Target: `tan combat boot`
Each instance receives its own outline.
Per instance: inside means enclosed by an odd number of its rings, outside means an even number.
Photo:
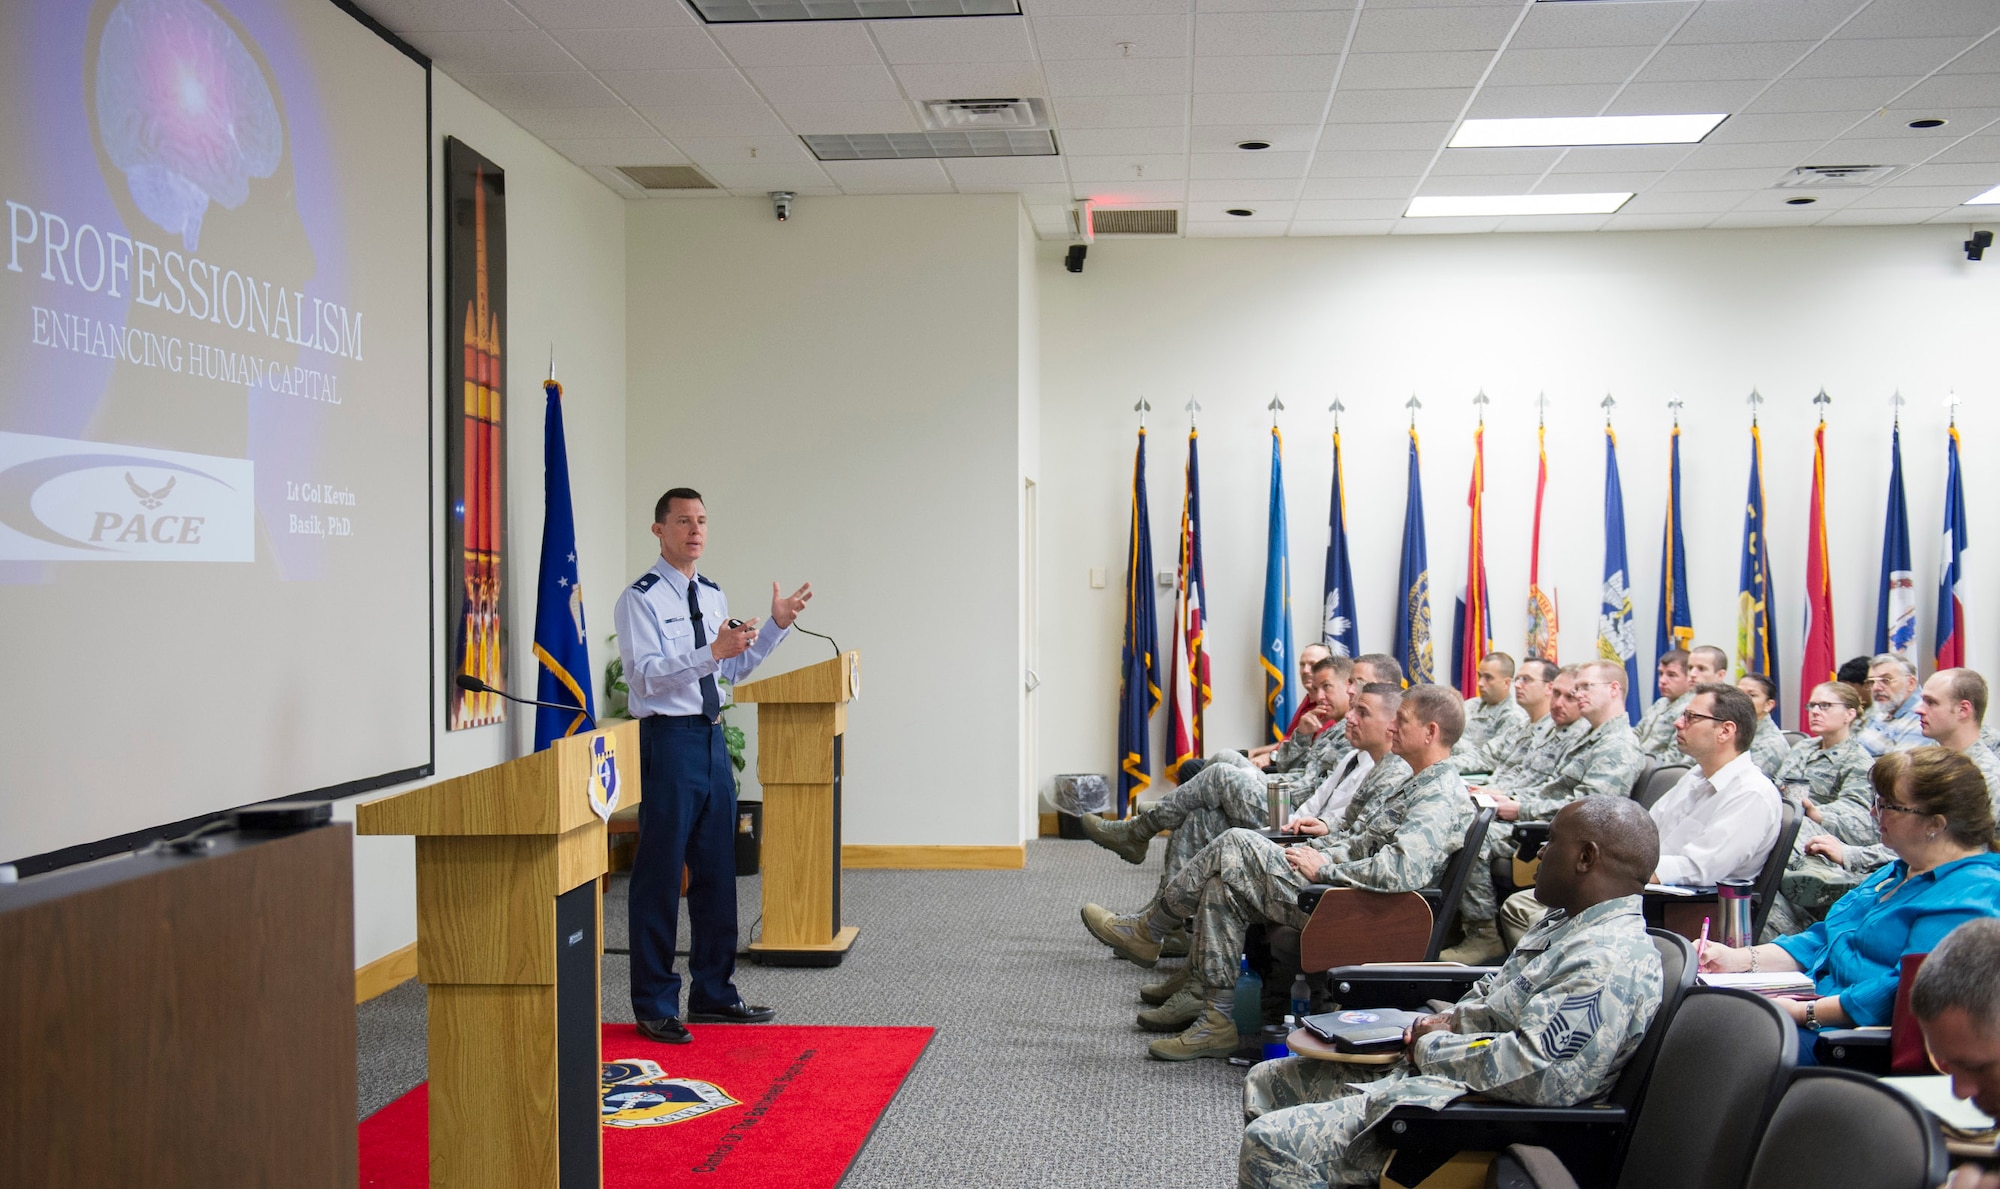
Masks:
[[[1136,1020],[1139,1027],[1147,1031],[1169,1033],[1182,1031],[1202,1015],[1205,1000],[1194,986],[1184,985],[1162,1004],[1137,1013]]]
[[[1142,986],[1139,996],[1144,1003],[1153,1006],[1158,1006],[1165,1003],[1189,981],[1191,970],[1189,966],[1183,965],[1160,981]]]
[[[1112,948],[1121,956],[1145,968],[1153,968],[1159,958],[1160,942],[1150,933],[1143,920],[1136,917],[1121,917],[1096,904],[1086,904],[1081,911],[1082,921],[1093,936]]]
[[[1096,813],[1087,813],[1079,820],[1085,836],[1098,845],[1112,851],[1129,863],[1142,864],[1145,860],[1154,831],[1145,827],[1139,815],[1120,821],[1109,821]]]
[[[1465,921],[1464,939],[1460,944],[1440,951],[1439,961],[1463,963],[1469,965],[1491,965],[1499,963],[1505,956],[1506,950],[1494,921]]]
[[[1191,946],[1191,938],[1187,928],[1183,926],[1161,938],[1161,956],[1165,958],[1182,957],[1188,956]]]
[[[1237,1047],[1240,1040],[1233,1019],[1213,1007],[1204,1007],[1200,1016],[1183,1033],[1151,1042],[1148,1053],[1155,1059],[1169,1061],[1183,1061],[1206,1057],[1228,1057]]]

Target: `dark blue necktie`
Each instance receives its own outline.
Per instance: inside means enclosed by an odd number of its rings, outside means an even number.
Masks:
[[[700,685],[702,696],[702,715],[712,722],[718,721],[721,708],[719,688],[713,673],[701,678]],[[697,582],[691,576],[687,581],[687,598],[690,618],[693,625],[695,647],[698,649],[708,644],[708,638],[703,626],[703,619],[697,601]]]

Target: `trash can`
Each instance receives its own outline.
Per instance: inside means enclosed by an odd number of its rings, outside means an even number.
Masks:
[[[1081,816],[1086,813],[1109,815],[1111,808],[1111,792],[1108,778],[1100,774],[1064,774],[1054,777],[1051,798],[1058,815],[1059,837],[1066,839],[1082,839],[1086,837],[1081,828]]]
[[[747,800],[738,803],[735,843],[736,874],[740,877],[760,874],[762,807],[761,801]]]

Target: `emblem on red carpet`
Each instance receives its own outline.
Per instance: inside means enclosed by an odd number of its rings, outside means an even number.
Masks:
[[[718,1086],[708,1081],[668,1076],[655,1061],[636,1059],[602,1063],[602,1122],[607,1127],[636,1128],[663,1126],[691,1120],[740,1103]]]

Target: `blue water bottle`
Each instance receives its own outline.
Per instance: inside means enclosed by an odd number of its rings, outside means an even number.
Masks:
[[[1261,978],[1251,969],[1246,955],[1240,961],[1240,974],[1234,990],[1233,1017],[1239,1037],[1247,1040],[1256,1038],[1261,1031],[1262,1010],[1261,1005],[1262,985]]]

